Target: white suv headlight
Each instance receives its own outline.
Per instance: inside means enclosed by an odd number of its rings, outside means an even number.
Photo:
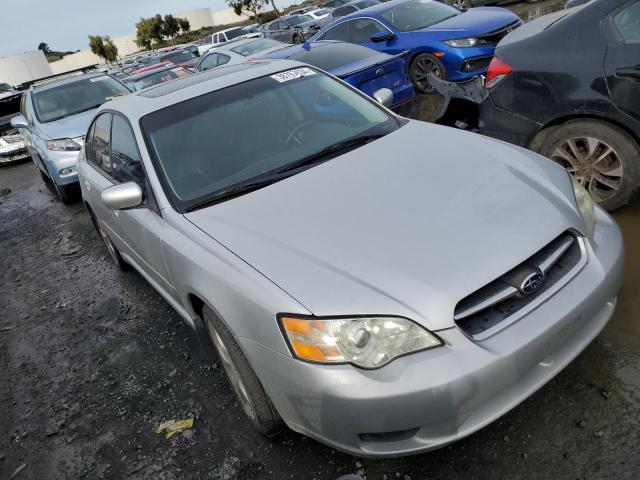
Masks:
[[[298,317],[286,314],[279,316],[280,324],[294,356],[300,359],[312,362],[331,364],[348,363],[361,367],[370,369],[382,367],[398,357],[411,353],[443,345],[442,341],[434,334],[406,318],[387,316],[374,316],[346,318],[328,318]]]
[[[594,231],[596,221],[594,203],[589,193],[573,176],[569,174],[577,206],[585,222],[589,236],[592,235]]]

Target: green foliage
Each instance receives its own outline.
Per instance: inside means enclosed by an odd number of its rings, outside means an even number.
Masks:
[[[44,51],[42,52],[46,54],[47,54],[51,52],[51,50],[48,44],[43,42],[41,42],[38,46],[38,50]]]
[[[263,24],[271,21],[274,20],[280,16],[278,11],[274,10],[271,10],[273,11],[266,12],[261,15],[258,21],[258,23]]]
[[[237,15],[250,14],[254,17],[259,21],[260,21],[262,15],[261,10],[264,6],[268,4],[268,0],[226,0],[227,4],[232,8]]]
[[[181,18],[177,18],[172,15],[168,14],[163,17],[158,13],[154,17],[146,18],[140,18],[140,21],[136,23],[136,44],[142,48],[148,50],[162,46],[168,38],[175,45],[175,40],[178,34],[190,31],[190,25],[187,19]]]
[[[115,62],[118,57],[118,50],[116,46],[112,41],[109,36],[105,36],[95,35],[96,36],[89,35],[89,46],[92,53],[108,62]]]

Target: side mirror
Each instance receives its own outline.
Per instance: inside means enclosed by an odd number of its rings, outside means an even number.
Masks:
[[[393,103],[393,92],[387,88],[383,88],[378,90],[373,93],[373,98],[382,105],[386,107],[390,107]]]
[[[28,124],[27,121],[24,116],[20,115],[18,115],[11,118],[10,122],[12,126],[13,127],[17,129],[24,128],[28,128]]]
[[[101,198],[103,203],[109,208],[113,210],[119,210],[126,209],[138,206],[143,202],[143,193],[141,188],[136,182],[128,182],[121,184],[112,186],[105,189],[101,192]]]
[[[370,37],[370,40],[375,43],[378,43],[395,39],[396,35],[391,32],[387,31],[383,31],[385,32],[378,32],[374,34]]]

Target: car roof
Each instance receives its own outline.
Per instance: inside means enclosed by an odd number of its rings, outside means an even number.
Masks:
[[[285,70],[301,67],[306,64],[287,60],[265,61],[220,67],[179,79],[174,80],[121,97],[115,99],[105,104],[99,109],[98,113],[103,110],[115,110],[124,114],[134,123],[147,114],[178,103],[218,90]]]
[[[67,75],[62,78],[55,78],[43,80],[44,81],[34,83],[30,88],[31,91],[36,92],[44,91],[62,85],[69,84],[88,79],[103,76],[108,76],[106,73],[98,71],[94,72],[81,74],[75,74]]]

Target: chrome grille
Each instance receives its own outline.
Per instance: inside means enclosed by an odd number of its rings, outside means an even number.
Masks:
[[[535,254],[513,269],[487,285],[461,300],[457,305],[454,312],[454,319],[458,327],[470,337],[479,340],[487,337],[517,320],[565,285],[586,263],[586,252],[583,238],[567,231]],[[534,276],[544,280],[530,293],[524,293],[526,280]]]

